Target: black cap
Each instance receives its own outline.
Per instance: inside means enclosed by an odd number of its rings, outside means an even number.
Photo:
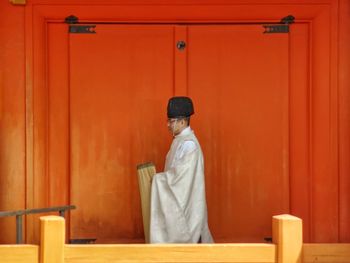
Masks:
[[[194,114],[194,110],[192,100],[188,97],[173,97],[169,99],[167,110],[167,114],[168,118],[187,117],[192,116],[190,115]]]

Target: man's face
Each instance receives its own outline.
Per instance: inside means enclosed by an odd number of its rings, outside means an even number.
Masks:
[[[186,126],[186,123],[184,119],[169,118],[167,122],[169,132],[174,136],[178,135]]]

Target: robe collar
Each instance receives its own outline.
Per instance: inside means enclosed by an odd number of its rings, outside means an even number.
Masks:
[[[186,136],[192,133],[192,128],[191,130],[190,126],[187,127],[183,130],[182,130],[180,134],[176,135],[175,138]]]

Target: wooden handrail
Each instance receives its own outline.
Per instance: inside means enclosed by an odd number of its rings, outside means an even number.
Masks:
[[[27,209],[23,210],[6,211],[0,212],[0,217],[13,216],[23,215],[30,214],[44,213],[48,212],[63,211],[74,209],[76,209],[76,206],[74,205],[69,205],[65,206],[61,206],[44,208]]]
[[[43,213],[54,212],[58,211],[61,217],[65,217],[65,211],[69,210],[76,209],[76,205],[69,205],[65,206],[61,206],[44,208],[27,209],[23,210],[6,211],[0,212],[0,217],[15,216],[16,216],[16,241],[17,245],[22,243],[22,217],[23,215],[34,214]]]
[[[253,263],[265,262],[272,263],[301,263],[302,241],[302,222],[299,218],[289,215],[273,216],[273,244],[150,244],[108,245],[104,244],[98,245],[75,245],[65,244],[65,223],[63,218],[52,216],[41,217],[41,238],[40,252],[41,263],[63,263],[68,262],[72,263],[95,262],[152,262],[156,263],[165,262],[202,262],[200,263],[225,262],[236,263],[240,262]]]
[[[238,263],[242,262],[249,263],[302,263],[322,262],[327,263],[339,263],[350,262],[350,243],[346,244],[333,243],[329,244],[302,244],[302,224],[300,219],[287,215],[273,216],[273,244],[255,244],[224,243],[218,244],[109,244],[77,245],[65,244],[65,221],[62,217],[54,216],[47,216],[41,217],[41,240],[40,245],[0,245],[0,262],[13,263],[69,263],[99,262],[132,263],[152,263],[171,262],[186,263],[190,262],[211,263],[217,262]]]

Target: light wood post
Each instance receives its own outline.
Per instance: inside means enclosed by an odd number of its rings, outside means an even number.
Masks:
[[[26,4],[26,0],[10,0],[11,3],[15,5],[25,5]]]
[[[302,247],[303,243],[302,238],[302,219],[289,215],[279,215],[273,217],[273,241],[277,247],[277,263],[301,263],[302,259]]]
[[[154,164],[152,163],[144,163],[146,164],[141,164],[137,166],[138,178],[140,195],[141,197],[141,204],[143,220],[144,231],[145,241],[146,243],[150,243],[150,211],[151,193],[152,179],[153,177],[156,173],[156,169]]]
[[[64,263],[64,254],[65,232],[65,221],[63,217],[57,216],[46,216],[40,217],[41,229],[41,233],[40,256],[40,263]]]

